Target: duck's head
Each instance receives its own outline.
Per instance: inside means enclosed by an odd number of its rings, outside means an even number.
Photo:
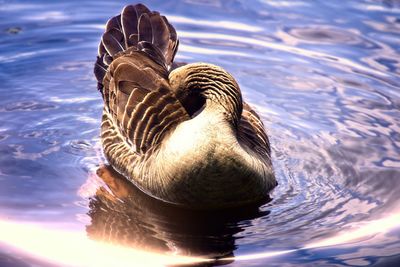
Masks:
[[[238,85],[234,78],[230,74],[220,67],[211,64],[203,63],[195,63],[182,66],[172,71],[169,76],[170,86],[187,111],[192,117],[199,113],[202,109],[208,109],[223,113],[229,122],[236,126],[241,116],[243,106],[241,93]]]

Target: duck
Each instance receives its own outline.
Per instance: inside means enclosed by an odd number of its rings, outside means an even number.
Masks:
[[[261,118],[251,106],[243,100],[240,88],[233,76],[221,67],[204,62],[187,64],[174,61],[179,45],[179,40],[175,29],[169,22],[166,17],[155,11],[150,11],[144,4],[126,5],[120,14],[108,20],[98,48],[98,53],[94,68],[98,89],[101,93],[104,105],[101,123],[101,140],[104,156],[114,169],[146,194],[161,201],[191,209],[220,209],[244,206],[263,202],[269,198],[269,193],[277,184],[272,165],[270,143]]]

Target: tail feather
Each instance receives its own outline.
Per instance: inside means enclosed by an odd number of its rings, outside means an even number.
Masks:
[[[152,43],[156,46],[162,51],[168,51],[169,42],[170,36],[171,36],[170,31],[164,19],[158,14],[151,14],[150,19],[152,27],[153,38]]]
[[[146,41],[150,43],[152,43],[153,35],[152,26],[149,14],[151,14],[152,13],[142,14],[139,20],[138,31],[139,29],[138,38],[141,41]]]
[[[142,4],[138,4],[134,6],[130,5],[126,6],[121,13],[122,19],[121,18],[123,33],[124,33],[125,41],[126,48],[133,46],[136,46],[138,42],[138,23],[142,14],[146,14],[151,12],[150,11],[147,7]]]
[[[98,82],[98,88],[101,92],[103,88],[103,79],[108,68],[112,61],[126,52],[135,51],[142,51],[159,64],[170,69],[179,44],[176,32],[174,28],[165,17],[154,11],[150,11],[147,7],[142,4],[136,5],[129,5],[124,8],[120,14],[112,18],[107,22],[105,31],[100,42],[98,50],[98,57],[95,65],[94,72]]]
[[[120,52],[125,50],[124,43],[124,35],[118,30],[114,28],[113,28],[104,33],[101,40],[107,53],[111,56],[114,57],[114,55]]]
[[[138,50],[145,52],[146,54],[156,62],[161,65],[163,65],[165,64],[165,60],[161,50],[151,44],[151,43],[141,41],[143,42],[139,42],[138,47],[137,45]]]
[[[115,29],[120,30],[122,33],[121,19],[121,15],[118,15],[108,20],[106,24],[106,31],[107,31],[114,28]]]

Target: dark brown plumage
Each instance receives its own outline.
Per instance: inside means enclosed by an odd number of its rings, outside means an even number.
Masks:
[[[101,131],[103,147],[106,157],[115,168],[146,193],[162,200],[194,208],[217,208],[237,206],[260,201],[268,196],[268,192],[276,185],[271,163],[269,142],[260,118],[250,106],[243,102],[239,87],[233,77],[223,69],[210,64],[200,63],[184,65],[173,70],[173,60],[179,44],[175,30],[165,17],[156,12],[152,12],[142,4],[125,6],[121,14],[109,20],[99,46],[99,53],[94,70],[104,102],[104,108]]]

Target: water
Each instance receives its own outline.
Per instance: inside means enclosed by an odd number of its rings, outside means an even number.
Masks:
[[[184,255],[226,259],[209,264],[226,264],[230,266],[396,266],[400,261],[400,180],[400,2],[395,0],[333,1],[190,1],[143,1],[152,9],[165,13],[177,30],[181,42],[177,61],[214,63],[225,68],[238,80],[246,100],[255,106],[263,119],[272,143],[274,167],[279,185],[271,194],[272,200],[259,208],[208,214],[177,210],[146,198],[102,166],[106,163],[101,153],[99,134],[102,103],[92,71],[99,39],[108,18],[119,12],[128,1],[0,1],[0,222],[10,222],[0,232],[0,266],[52,266],[50,247],[71,252],[78,245],[65,243],[62,234],[55,244],[46,235],[50,229],[57,233],[76,233],[88,238],[169,256]],[[36,231],[28,231],[17,243],[16,239],[28,225],[36,228],[40,241],[29,247],[27,243]],[[48,246],[40,254],[36,246],[47,242]],[[68,264],[59,257],[56,266]]]

